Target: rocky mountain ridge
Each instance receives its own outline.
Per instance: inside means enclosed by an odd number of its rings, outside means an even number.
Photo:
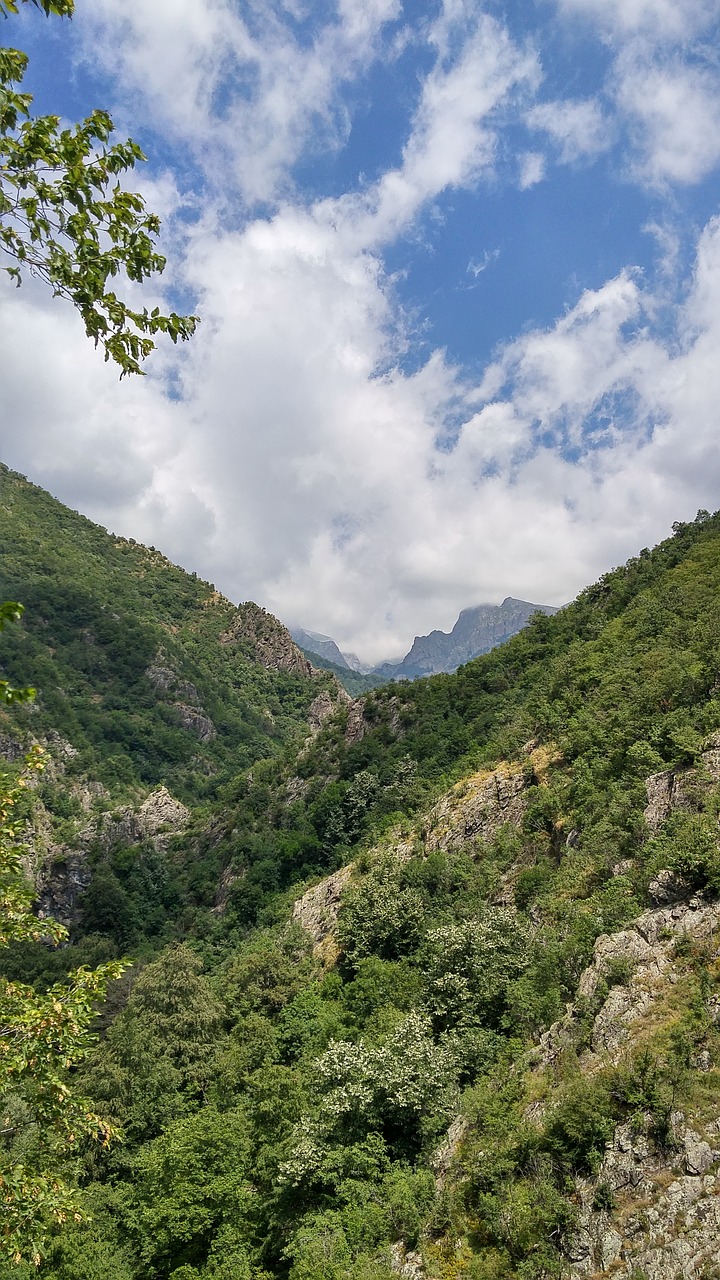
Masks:
[[[391,679],[415,679],[434,674],[455,672],[459,667],[505,642],[523,628],[534,613],[538,612],[550,616],[557,612],[556,608],[506,597],[501,605],[482,604],[462,610],[450,633],[435,630],[424,636],[416,636],[411,648],[399,664],[383,663],[374,668],[374,672]]]

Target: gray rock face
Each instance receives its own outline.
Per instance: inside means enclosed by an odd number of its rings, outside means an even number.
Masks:
[[[482,604],[462,611],[450,634],[435,630],[428,635],[416,637],[410,650],[400,664],[385,663],[375,668],[376,673],[396,679],[414,679],[422,676],[444,672],[453,672],[461,665],[501,644],[522,629],[534,613],[539,612],[549,616],[557,612],[555,608],[507,597],[501,605]]]
[[[210,741],[217,736],[217,731],[210,717],[205,713],[184,703],[176,702],[174,705],[181,725],[186,731],[190,732],[202,742]]]
[[[426,826],[425,844],[428,851],[456,849],[476,839],[489,839],[505,824],[520,826],[525,806],[524,792],[529,784],[521,766],[506,765],[489,772],[483,771],[463,781],[449,791],[430,812]]]
[[[681,776],[672,771],[664,771],[646,778],[646,788],[648,804],[644,812],[645,821],[653,832],[658,831],[671,812],[679,808],[689,808],[689,803],[683,789]]]
[[[89,856],[91,847],[99,845],[104,853],[118,846],[129,846],[150,839],[159,851],[163,851],[172,835],[184,829],[190,819],[190,811],[163,786],[149,795],[137,811],[127,808],[113,815],[103,814],[78,834],[73,845],[52,845],[35,875],[38,914],[41,919],[51,917],[70,928],[78,922],[81,905],[81,898],[93,878]]]
[[[313,939],[316,946],[320,944],[331,935],[336,925],[343,893],[353,874],[354,864],[348,864],[307,891],[295,903],[293,909],[293,920],[300,924]]]
[[[69,929],[79,919],[80,901],[92,878],[92,871],[85,851],[73,851],[63,846],[56,846],[51,849],[49,858],[44,865],[37,879],[37,914],[40,919],[54,919]]]
[[[717,1273],[711,1269],[717,1264],[720,1242],[720,1179],[708,1172],[720,1154],[687,1125],[681,1112],[671,1116],[675,1146],[684,1149],[684,1173],[676,1174],[677,1153],[655,1149],[644,1134],[635,1134],[630,1123],[618,1126],[594,1180],[577,1180],[580,1230],[565,1252],[570,1263],[568,1277],[603,1275],[609,1270],[619,1280],[679,1280],[701,1280]],[[622,1223],[594,1207],[596,1191],[601,1184],[612,1192],[620,1209]]]
[[[706,741],[706,748],[701,754],[698,769],[668,770],[649,776],[645,782],[648,804],[644,812],[645,820],[651,831],[657,832],[673,810],[693,808],[696,803],[690,793],[692,785],[703,784],[703,774],[706,787],[708,776],[712,783],[720,783],[720,734],[715,734]]]
[[[323,690],[313,701],[308,712],[308,722],[310,726],[311,733],[317,733],[328,718],[337,710],[340,705],[352,703],[350,697],[344,689],[338,684],[333,696],[329,690]]]
[[[187,826],[190,818],[190,810],[162,786],[150,793],[138,811],[138,817],[141,828],[146,835],[153,837],[164,831],[176,832]]]
[[[393,1273],[405,1280],[424,1280],[425,1272],[422,1256],[419,1251],[408,1250],[406,1245],[401,1241],[396,1241],[390,1247],[390,1266]]]
[[[9,762],[13,762],[19,759],[24,753],[24,749],[21,742],[17,741],[8,734],[2,733],[0,736],[0,758]]]
[[[253,602],[246,602],[239,607],[230,628],[220,638],[222,643],[243,642],[250,647],[255,659],[269,671],[284,671],[307,677],[313,675],[313,668],[292,639],[288,630],[272,615]]]
[[[690,895],[692,889],[685,880],[670,869],[661,869],[651,881],[648,886],[648,893],[653,902],[659,905],[665,905],[678,902]]]

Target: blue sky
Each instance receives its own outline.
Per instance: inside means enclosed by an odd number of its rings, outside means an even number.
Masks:
[[[37,109],[76,118],[97,104],[111,108],[119,130],[140,140],[150,159],[133,180],[161,215],[168,268],[146,301],[196,308],[203,322],[192,345],[155,353],[145,379],[120,383],[87,343],[73,314],[30,281],[20,292],[0,287],[5,365],[0,393],[2,458],[112,530],[153,543],[237,600],[253,597],[287,621],[329,634],[370,661],[407,650],[415,633],[451,626],[460,608],[510,595],[559,604],[607,568],[666,535],[672,522],[718,503],[717,408],[720,398],[720,81],[718,0],[537,0],[507,5],[463,0],[323,0],[247,0],[80,0],[72,24],[45,20],[31,8],[2,25],[2,40],[27,49]]]

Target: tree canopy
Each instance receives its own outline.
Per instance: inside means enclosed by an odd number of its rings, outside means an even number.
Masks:
[[[114,291],[113,282],[120,276],[137,285],[163,271],[166,261],[155,246],[161,223],[157,215],[147,210],[142,195],[125,189],[121,177],[147,157],[133,140],[111,141],[114,130],[112,119],[105,110],[94,110],[84,121],[69,128],[62,127],[59,115],[31,116],[32,96],[21,89],[28,62],[26,54],[12,47],[0,47],[0,249],[15,261],[4,269],[19,287],[25,271],[46,282],[56,296],[68,298],[79,311],[88,336],[120,367],[121,375],[142,372],[141,363],[154,349],[156,335],[166,333],[174,343],[192,336],[198,318],[131,306]],[[21,0],[43,10],[47,16],[72,17],[74,0]],[[0,12],[5,18],[18,12],[18,0],[0,0]]]

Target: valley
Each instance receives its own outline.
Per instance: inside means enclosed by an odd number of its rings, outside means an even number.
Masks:
[[[33,745],[46,755],[21,804],[25,866],[42,912],[70,930],[61,947],[28,938],[0,951],[5,980],[43,993],[77,967],[129,961],[97,1014],[95,1038],[66,1081],[118,1130],[113,1142],[52,1146],[30,1085],[4,1085],[0,1177],[16,1163],[76,1187],[84,1218],[63,1222],[37,1209],[39,1274],[52,1280],[456,1280],[540,1280],[545,1277],[708,1278],[716,1264],[720,1215],[720,973],[717,944],[720,879],[720,517],[701,513],[664,542],[607,574],[559,612],[537,611],[510,639],[452,672],[380,686],[352,699],[331,671],[314,668],[281,624],[252,602],[238,607],[152,549],[113,537],[6,468],[0,475],[0,595],[26,607],[0,638],[0,676],[38,689],[35,701],[0,708],[0,745],[9,779]],[[3,1280],[38,1275],[30,1255],[0,1265]]]

